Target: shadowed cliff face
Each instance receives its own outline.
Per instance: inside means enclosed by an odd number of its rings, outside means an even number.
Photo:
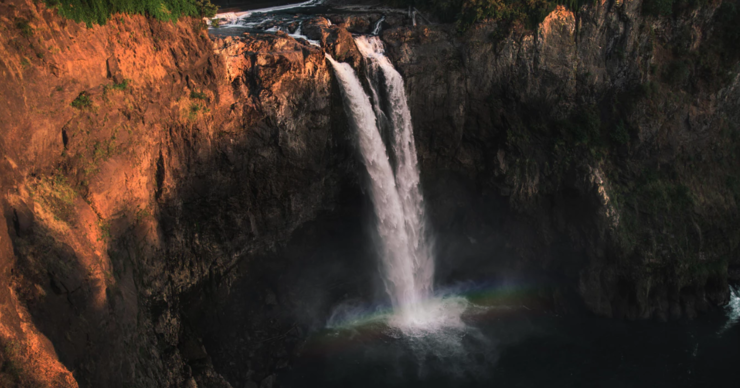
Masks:
[[[360,189],[362,177],[338,91],[321,49],[281,33],[211,40],[197,19],[164,24],[141,17],[120,16],[91,29],[60,18],[40,4],[17,0],[0,4],[0,86],[5,98],[0,106],[0,178],[4,223],[0,223],[0,343],[3,347],[3,384],[27,386],[227,386],[231,383],[272,382],[274,371],[288,364],[293,347],[316,321],[295,323],[286,306],[299,310],[289,295],[304,291],[303,275],[328,286],[315,311],[327,314],[334,293],[357,293],[374,280],[361,277],[351,286],[342,275],[368,261],[332,266],[347,255],[324,255],[317,246],[339,235],[360,246],[358,215],[368,212]],[[607,316],[637,318],[689,316],[726,300],[728,276],[737,276],[737,185],[732,179],[737,168],[737,64],[731,57],[696,63],[697,57],[714,58],[710,8],[671,21],[643,19],[637,2],[606,3],[584,9],[578,16],[561,8],[553,12],[535,33],[516,26],[501,32],[494,23],[482,23],[461,37],[444,25],[411,27],[399,16],[382,35],[391,59],[404,77],[412,113],[427,206],[437,233],[441,280],[465,279],[485,265],[508,271],[541,271],[561,280],[551,299],[558,306],[562,294],[577,293],[591,311]],[[326,51],[362,70],[362,61],[348,30],[370,25],[376,14],[337,26],[320,17],[305,25],[304,34],[321,41]],[[345,268],[324,278],[300,267]]]
[[[737,60],[721,42],[721,28],[711,7],[669,21],[642,18],[639,2],[606,2],[582,9],[578,16],[561,7],[549,15],[534,33],[520,29],[502,30],[493,23],[481,23],[461,37],[445,25],[390,29],[382,34],[391,57],[406,80],[422,167],[423,182],[435,224],[443,230],[458,229],[480,241],[504,239],[523,265],[548,269],[569,277],[590,310],[602,315],[635,318],[694,316],[698,311],[726,302],[728,269],[738,268],[737,197],[732,184],[737,166],[735,107],[738,101]],[[454,188],[485,200],[476,203],[455,195]],[[452,213],[461,221],[452,228],[447,226]]]

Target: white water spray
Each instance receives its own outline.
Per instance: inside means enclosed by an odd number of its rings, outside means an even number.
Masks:
[[[740,321],[740,286],[736,288],[730,285],[730,299],[729,303],[725,307],[728,319],[726,323],[723,327],[718,334],[722,334]]]
[[[423,201],[419,188],[419,176],[410,113],[407,105],[402,77],[383,54],[382,44],[377,37],[359,37],[356,43],[366,62],[374,105],[369,99],[352,67],[345,63],[338,63],[328,56],[338,78],[347,114],[357,134],[360,151],[369,176],[371,197],[376,212],[383,278],[394,309],[394,314],[389,323],[410,335],[423,335],[443,327],[463,327],[460,317],[465,308],[464,300],[459,298],[437,299],[432,297],[433,287],[434,261],[426,234]],[[389,140],[395,160],[395,168],[393,168],[378,126],[379,120],[382,127],[390,133]]]

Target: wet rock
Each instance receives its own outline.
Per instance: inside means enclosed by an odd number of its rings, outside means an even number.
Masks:
[[[274,384],[275,380],[275,376],[274,375],[270,375],[261,381],[260,386],[259,388],[272,388]]]
[[[376,22],[381,18],[381,14],[371,14],[351,15],[334,14],[330,15],[327,15],[332,24],[347,29],[349,32],[357,34],[369,34],[372,30]]]
[[[337,61],[350,63],[353,67],[358,68],[362,58],[357,49],[351,33],[344,28],[336,25],[331,25],[329,20],[322,17],[307,20],[303,25],[303,33],[310,39],[315,40],[319,40],[324,50],[330,54]]]
[[[310,39],[315,40],[320,40],[324,34],[324,30],[330,26],[331,22],[326,18],[322,17],[318,17],[307,20],[303,23],[302,27],[302,31],[304,35]]]

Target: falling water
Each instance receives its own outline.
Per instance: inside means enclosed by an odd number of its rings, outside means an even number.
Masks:
[[[730,293],[730,301],[725,307],[728,319],[726,323],[723,327],[718,334],[722,334],[732,327],[740,321],[740,285],[736,288],[731,285],[729,286]]]
[[[390,324],[401,329],[408,334],[422,334],[445,327],[462,325],[459,317],[465,305],[458,299],[436,299],[432,297],[433,287],[434,263],[426,234],[422,195],[419,190],[419,176],[410,113],[407,105],[402,77],[383,54],[382,44],[377,37],[359,37],[356,43],[366,62],[373,100],[366,94],[359,79],[349,64],[336,62],[327,54],[337,76],[344,101],[345,109],[357,134],[360,151],[369,176],[371,197],[376,212],[383,278],[394,309]],[[390,159],[378,125],[388,132],[394,164]]]
[[[407,104],[403,80],[384,53],[382,42],[378,37],[361,37],[356,38],[356,45],[366,61],[367,75],[373,97],[373,107],[382,129],[390,134],[390,142],[395,160],[395,179],[404,214],[405,227],[409,240],[411,255],[410,259],[415,263],[414,280],[420,295],[425,298],[429,297],[432,291],[434,270],[434,262],[425,229],[423,198],[419,189],[420,184],[410,111]]]
[[[374,36],[380,35],[379,34],[380,32],[382,27],[382,23],[386,20],[385,16],[382,16],[376,23],[371,34]]]
[[[338,63],[328,56],[340,82],[346,109],[351,122],[357,131],[359,147],[370,178],[370,190],[377,218],[377,230],[380,238],[386,286],[394,307],[404,314],[409,313],[422,302],[422,296],[415,280],[415,266],[411,241],[406,226],[405,213],[387,153],[376,124],[376,117],[372,106],[351,66],[345,63]]]

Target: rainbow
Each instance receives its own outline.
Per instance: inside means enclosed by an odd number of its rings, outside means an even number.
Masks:
[[[303,356],[318,357],[340,352],[374,343],[395,341],[403,337],[402,331],[388,324],[395,313],[389,305],[379,306],[354,306],[339,318],[333,317],[325,328],[310,335],[303,347],[301,352]],[[490,320],[512,317],[523,310],[532,310],[526,305],[535,306],[539,305],[534,297],[537,288],[527,284],[510,284],[502,285],[465,283],[465,284],[440,290],[434,299],[441,300],[457,298],[465,301],[465,310],[462,316],[463,321],[467,323],[475,323]]]

